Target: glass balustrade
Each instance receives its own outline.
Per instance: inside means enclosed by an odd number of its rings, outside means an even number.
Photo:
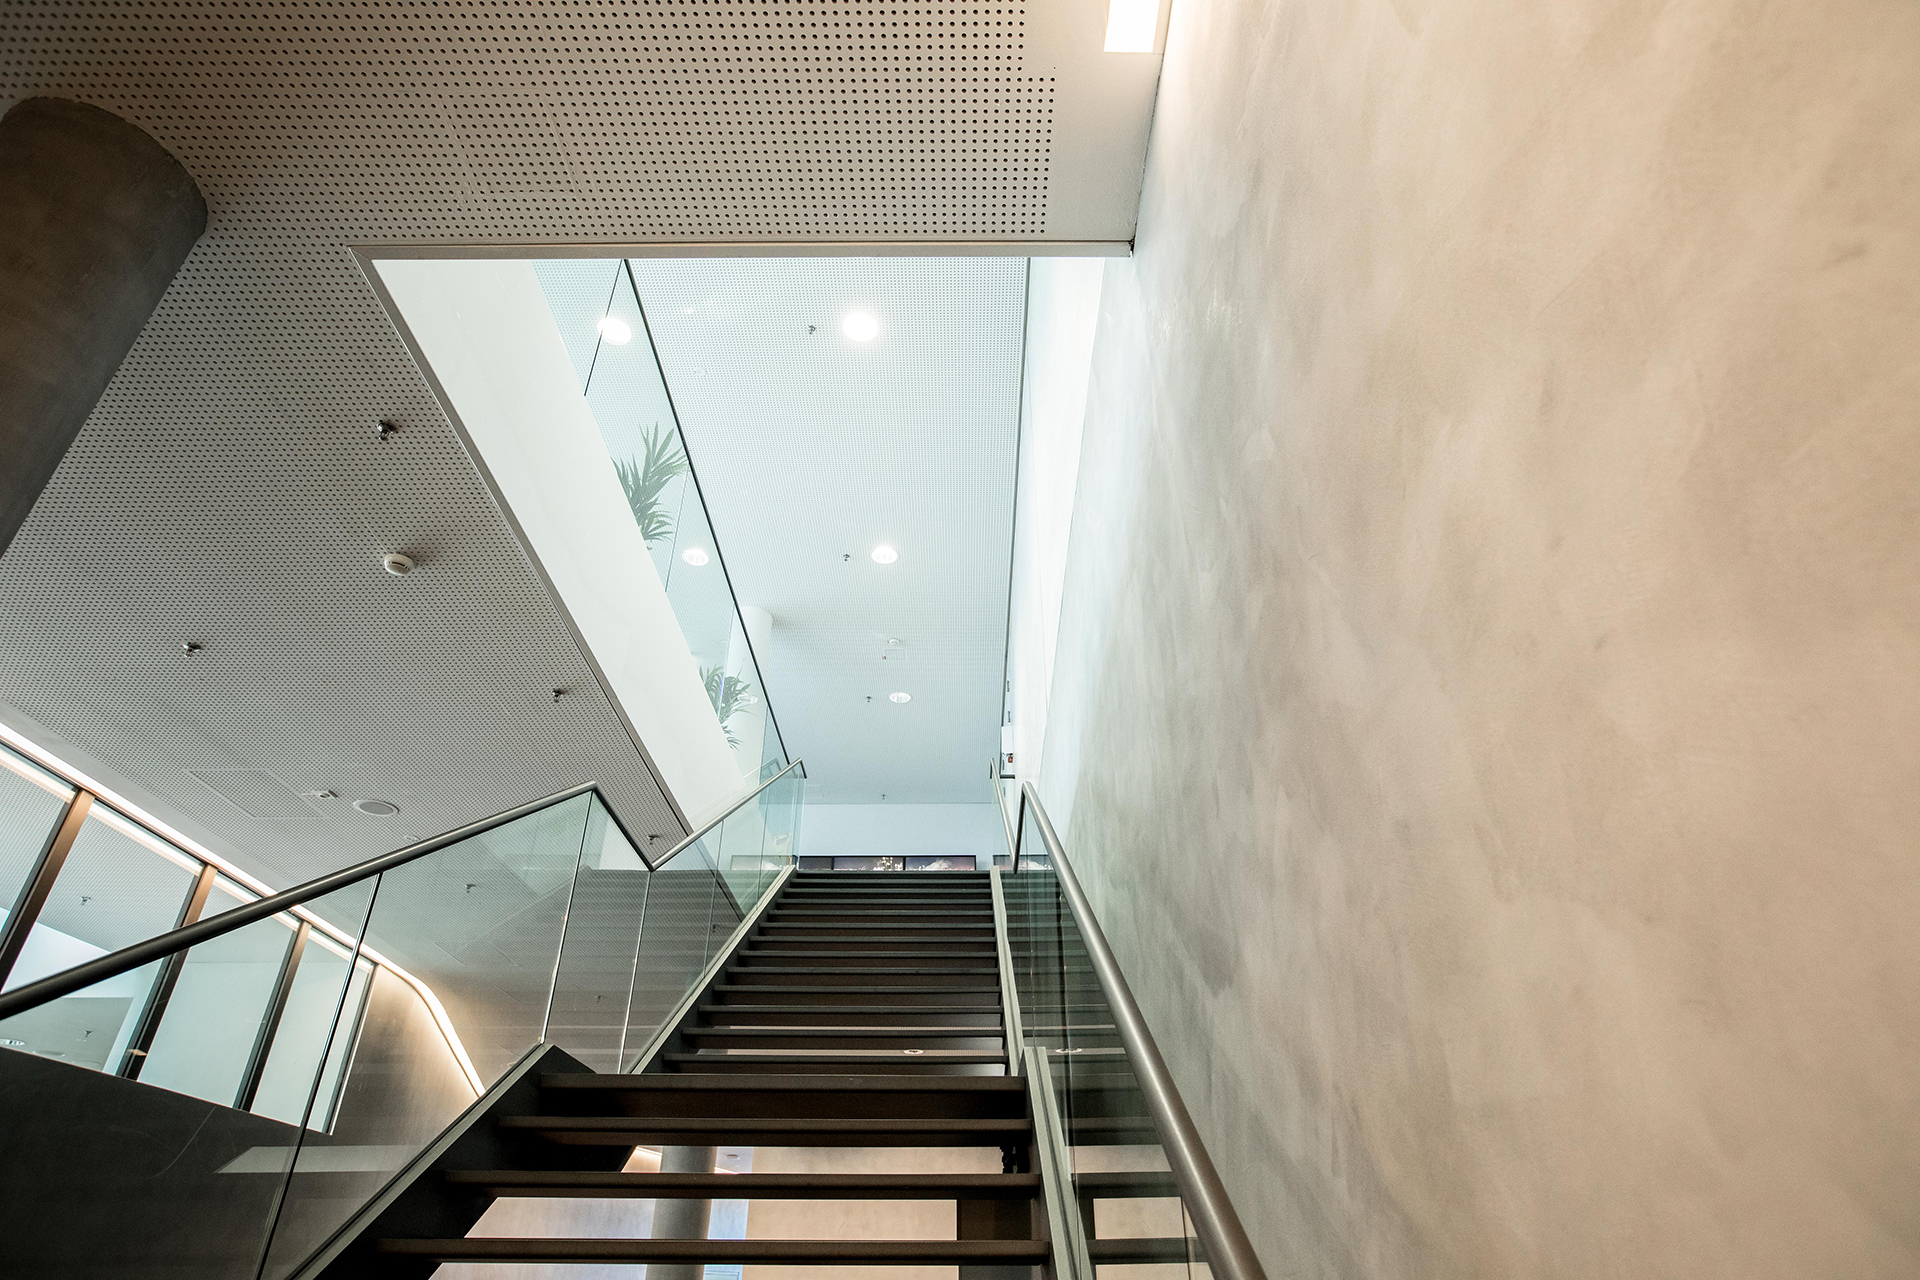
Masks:
[[[743,778],[766,778],[765,765],[783,768],[788,763],[755,654],[756,640],[764,644],[770,622],[763,612],[747,609],[744,614],[765,624],[756,638],[738,607],[626,262],[614,261],[536,261],[533,268],[566,345],[607,452],[608,465],[617,476],[715,714]]]
[[[0,1022],[0,1040],[19,1057],[0,1064],[23,1088],[88,1098],[82,1074],[118,1075],[166,1091],[180,1134],[142,1136],[172,1161],[164,1195],[220,1195],[227,1228],[219,1241],[155,1247],[209,1275],[286,1276],[535,1046],[558,1045],[595,1070],[619,1070],[630,1061],[793,859],[804,782],[792,768],[651,870],[595,791],[575,795],[310,901]],[[0,870],[15,882],[10,901],[17,909],[36,880],[48,886],[38,912],[19,921],[10,990],[178,927],[259,900],[252,889],[95,800],[56,870],[42,866],[76,790],[8,752],[0,755]],[[72,1120],[57,1107],[41,1122],[25,1119],[0,1140],[0,1162],[58,1143]],[[126,1212],[165,1216],[151,1172],[127,1169]],[[5,1187],[48,1212],[64,1212],[60,1186]],[[97,1176],[74,1182],[73,1200],[110,1194]]]
[[[1066,1175],[1089,1259],[1097,1276],[1147,1280],[1169,1280],[1210,1275],[1180,1198],[1169,1163],[1074,916],[1050,864],[1030,810],[1022,823],[1020,869],[1000,874],[1006,908],[1009,946],[1027,1064],[1044,1070],[1067,1158]]]

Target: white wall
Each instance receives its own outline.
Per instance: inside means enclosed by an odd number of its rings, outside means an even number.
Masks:
[[[450,411],[495,482],[683,813],[696,824],[731,802],[743,789],[742,777],[700,679],[697,668],[610,463],[599,431],[530,263],[522,261],[394,260],[377,264],[385,284],[446,395]]]
[[[1045,258],[1031,260],[1008,660],[1010,725],[1003,731],[1003,749],[1015,754],[1014,771],[1023,778],[1037,775],[1046,723],[1089,376],[1104,264],[1101,259]]]
[[[857,805],[809,804],[804,807],[801,822],[800,855],[805,856],[976,856],[1005,851],[1007,845],[997,805],[987,804],[873,804]]]

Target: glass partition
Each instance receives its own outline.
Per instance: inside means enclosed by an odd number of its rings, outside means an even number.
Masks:
[[[748,617],[763,626],[758,639],[763,644],[770,624],[763,611],[738,609],[626,262],[617,261],[535,261],[533,268],[568,349],[608,455],[705,689],[744,779],[763,779],[788,763],[760,673]]]
[[[1070,907],[1044,854],[1046,847],[1030,814],[1024,820],[1019,871],[1001,874],[1014,978],[1029,1063],[1043,1063],[1068,1157],[1068,1174],[1088,1253],[1097,1275],[1162,1280],[1209,1275],[1149,1110],[1117,1032],[1116,1025]]]

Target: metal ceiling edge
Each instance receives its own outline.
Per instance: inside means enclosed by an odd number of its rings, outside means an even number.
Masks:
[[[358,247],[351,249],[355,261],[386,316],[439,405],[535,576],[541,583],[598,686],[636,750],[646,770],[680,824],[682,838],[694,829],[679,799],[668,786],[652,754],[635,727],[569,609],[469,433],[444,386],[421,349],[374,265],[376,256]],[[614,810],[611,800],[606,801],[610,813]]]
[[[599,242],[460,243],[456,242],[380,243],[351,246],[356,256],[369,260],[457,258],[472,259],[594,258],[865,257],[1132,257],[1133,240],[1108,241],[1040,240],[1006,240],[706,241],[617,243]]]

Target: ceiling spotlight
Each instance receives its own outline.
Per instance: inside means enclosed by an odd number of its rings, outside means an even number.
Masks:
[[[875,547],[871,553],[871,559],[878,564],[886,565],[895,563],[899,558],[898,552],[890,546],[884,544]]]
[[[367,815],[380,817],[393,816],[399,812],[398,806],[384,800],[372,799],[364,799],[354,803],[354,808]]]
[[[842,320],[842,330],[845,336],[851,340],[858,342],[870,341],[876,337],[879,329],[878,321],[871,313],[857,311],[848,313]]]
[[[691,566],[699,567],[707,565],[710,559],[708,552],[701,547],[690,547],[682,553],[682,559]]]
[[[891,702],[898,704],[903,704],[911,701],[911,695],[905,692],[895,692],[888,695]]]
[[[611,345],[626,345],[633,337],[631,326],[624,320],[616,316],[609,315],[601,318],[597,324],[597,329],[602,338]]]

